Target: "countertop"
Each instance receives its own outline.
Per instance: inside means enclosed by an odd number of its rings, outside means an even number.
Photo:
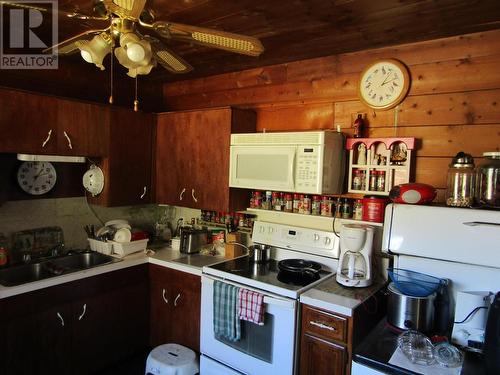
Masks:
[[[162,247],[164,248],[154,250],[154,252],[140,252],[128,255],[116,262],[80,271],[53,277],[38,281],[15,286],[8,287],[0,285],[0,299],[49,287],[85,278],[142,264],[151,263],[201,276],[203,266],[219,263],[226,260],[223,256],[207,256],[198,254],[190,255],[184,254],[169,247]]]
[[[397,340],[398,334],[388,327],[385,317],[377,325],[360,344],[355,349],[353,355],[353,361],[367,366],[383,372],[387,374],[400,375],[418,375],[418,373],[390,364],[389,361],[397,347]],[[482,367],[482,355],[471,353],[466,353],[463,366],[460,375],[480,375],[484,374]]]
[[[342,286],[336,281],[335,277],[331,277],[304,293],[300,297],[300,302],[305,304],[351,317],[355,308],[365,301],[379,290],[385,285],[385,281],[374,282],[371,286],[363,288],[355,288]]]

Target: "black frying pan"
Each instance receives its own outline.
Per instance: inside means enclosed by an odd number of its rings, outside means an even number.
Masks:
[[[318,276],[321,269],[321,265],[319,263],[312,261],[300,259],[286,259],[278,262],[278,266],[279,270],[287,273],[294,276],[309,276],[313,278]]]

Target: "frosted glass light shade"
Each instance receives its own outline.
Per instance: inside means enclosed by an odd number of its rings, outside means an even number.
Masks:
[[[128,58],[134,62],[138,62],[142,61],[145,57],[146,54],[144,49],[142,45],[138,43],[129,43],[126,50]]]
[[[104,38],[102,34],[101,34],[94,37],[91,41],[87,43],[83,43],[78,46],[81,52],[82,58],[89,63],[93,63],[102,70],[104,70],[103,61],[105,57],[111,50],[111,42],[109,38]]]

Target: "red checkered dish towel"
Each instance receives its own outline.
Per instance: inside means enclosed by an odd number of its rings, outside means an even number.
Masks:
[[[239,299],[239,318],[243,320],[249,321],[259,325],[264,325],[264,301],[263,303],[264,296],[261,294],[256,292],[241,288],[239,291],[238,301]]]

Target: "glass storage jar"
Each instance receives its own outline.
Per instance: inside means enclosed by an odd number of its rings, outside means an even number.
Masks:
[[[500,208],[500,152],[483,152],[484,162],[477,168],[476,179],[476,202],[480,207]]]
[[[447,177],[446,205],[460,207],[469,207],[473,206],[474,196],[475,172],[473,159],[471,155],[460,151],[452,160],[448,170]]]

